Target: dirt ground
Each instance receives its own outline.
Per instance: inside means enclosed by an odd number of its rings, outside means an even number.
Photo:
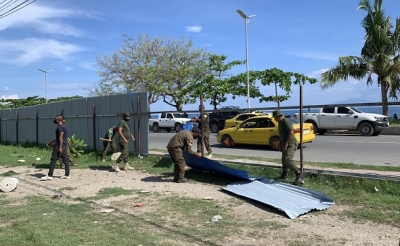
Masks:
[[[308,213],[292,220],[268,206],[258,206],[253,203],[246,202],[233,208],[234,217],[244,220],[250,220],[256,218],[285,225],[288,227],[265,231],[265,237],[257,240],[241,235],[236,235],[225,242],[215,242],[222,245],[286,245],[293,240],[297,243],[289,245],[399,245],[400,228],[381,224],[368,223],[359,223],[339,215],[341,211],[351,210],[351,207],[334,205],[327,210]],[[42,195],[46,196],[63,195],[63,199],[73,202],[73,198],[95,196],[101,189],[109,187],[119,187],[127,189],[144,190],[151,192],[158,192],[165,195],[172,194],[203,199],[211,199],[222,202],[232,198],[229,194],[221,191],[221,187],[213,185],[195,182],[181,184],[173,183],[171,177],[165,177],[150,175],[145,172],[136,170],[127,172],[123,171],[116,173],[104,170],[72,169],[70,179],[66,180],[56,177],[63,175],[63,170],[56,169],[54,179],[49,181],[43,181],[39,178],[46,174],[47,170],[23,167],[14,167],[10,168],[0,167],[0,174],[11,170],[20,174],[16,177],[19,181],[18,187],[14,191],[4,194],[11,198],[22,198],[29,195]],[[117,198],[108,198],[100,201],[101,205],[108,207]],[[61,189],[65,187],[72,187],[75,189]]]

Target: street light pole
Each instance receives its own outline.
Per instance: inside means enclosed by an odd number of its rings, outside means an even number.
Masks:
[[[53,71],[54,70],[46,70],[48,71],[41,69],[37,69],[40,71],[45,73],[45,88],[46,96],[45,100],[46,98],[46,104],[48,100],[47,93],[47,74]]]
[[[249,110],[250,108],[250,103],[249,86],[249,75],[248,56],[248,32],[247,25],[250,21],[251,18],[255,16],[256,15],[247,16],[243,11],[239,9],[237,12],[244,20],[245,24],[245,37],[246,55],[246,64],[247,82],[247,105]]]

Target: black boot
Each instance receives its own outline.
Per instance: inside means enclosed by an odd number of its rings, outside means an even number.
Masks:
[[[283,171],[280,177],[279,178],[279,179],[284,181],[285,180],[288,178],[288,172],[287,171]]]
[[[304,176],[299,170],[296,174],[296,178],[294,182],[292,183],[295,185],[299,185],[301,183],[305,183],[303,182]]]

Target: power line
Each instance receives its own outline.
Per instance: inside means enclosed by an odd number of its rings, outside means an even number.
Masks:
[[[10,1],[6,2],[8,0],[3,0],[0,4],[4,4],[2,3],[7,2],[5,3],[3,6],[0,6],[0,12],[4,10],[6,11],[4,13],[0,13],[0,19],[1,19],[16,12],[17,11],[22,9],[36,1],[37,0],[23,0],[22,2],[18,3],[21,0],[9,0]],[[14,4],[18,4],[17,5],[13,7]],[[9,8],[11,9],[8,9]]]

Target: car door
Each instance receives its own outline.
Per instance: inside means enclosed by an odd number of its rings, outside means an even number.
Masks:
[[[165,127],[174,127],[175,123],[173,114],[171,113],[167,113],[166,118],[164,124]]]
[[[272,136],[274,136],[279,135],[277,131],[277,128],[270,118],[266,117],[262,118],[257,118],[258,120],[257,124],[257,128],[254,129],[254,143],[260,145],[269,145],[269,141]]]
[[[323,108],[321,113],[319,115],[319,128],[324,129],[332,129],[335,125],[336,118],[335,109],[334,107],[325,107],[327,108]]]
[[[254,119],[249,119],[240,124],[237,129],[232,136],[235,143],[248,144],[254,144],[254,129],[256,128],[257,124],[257,120],[256,118]]]
[[[240,115],[231,119],[225,121],[225,128],[235,127],[247,119],[252,117],[257,116],[254,114],[244,114]]]
[[[352,111],[346,107],[338,107],[337,110],[335,124],[335,129],[346,129],[350,128],[355,125],[354,124],[355,121],[354,116]]]

